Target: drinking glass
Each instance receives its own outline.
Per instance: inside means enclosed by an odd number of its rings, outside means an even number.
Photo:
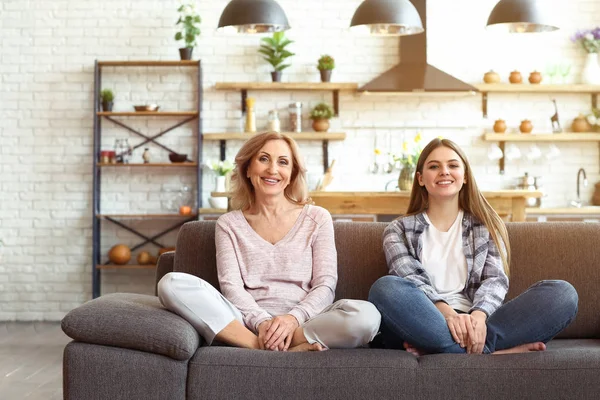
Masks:
[[[558,66],[558,72],[562,78],[561,83],[565,84],[567,83],[567,79],[569,75],[571,68],[571,64],[569,64],[563,63]]]
[[[557,74],[558,70],[557,65],[555,64],[549,64],[548,66],[547,64],[546,70],[545,72],[549,79],[549,83],[554,83],[554,76]]]

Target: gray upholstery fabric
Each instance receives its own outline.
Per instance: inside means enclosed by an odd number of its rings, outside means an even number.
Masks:
[[[509,223],[507,227],[513,255],[511,265],[510,288],[507,298],[512,298],[525,290],[532,284],[543,279],[562,279],[572,283],[579,295],[579,306],[578,315],[571,325],[557,336],[564,338],[600,338],[600,314],[599,310],[600,296],[600,224],[593,224],[572,222],[532,223]]]
[[[310,353],[289,353],[248,350],[228,347],[201,347],[189,364],[188,399],[303,399],[416,399],[415,388],[417,361],[415,357],[403,351],[394,351],[375,349],[332,350]]]
[[[162,254],[157,261],[157,265],[155,277],[155,295],[158,295],[157,289],[157,285],[161,278],[169,272],[173,271],[175,252],[171,251],[172,252],[167,252]]]
[[[563,339],[550,342],[547,351],[524,354],[502,355],[461,355],[441,354],[419,357],[418,382],[419,399],[496,399],[500,400],[511,399],[596,399],[600,393],[600,340],[574,340]]]
[[[67,400],[131,400],[135,399],[152,400],[172,400],[185,399],[187,371],[187,362],[174,360],[164,356],[132,350],[75,342],[71,342],[65,348],[63,358],[63,398]]]
[[[187,360],[192,356],[200,344],[201,339],[195,329],[185,320],[163,308],[157,297],[145,295],[116,293],[103,296],[90,301],[71,311],[63,319],[61,325],[64,332],[75,341],[140,350],[164,355],[177,360]]]

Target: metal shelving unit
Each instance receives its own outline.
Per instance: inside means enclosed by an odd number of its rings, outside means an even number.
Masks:
[[[158,241],[160,237],[178,228],[186,222],[197,219],[197,214],[188,215],[168,214],[102,214],[100,200],[102,170],[112,167],[163,167],[194,168],[196,173],[196,201],[199,209],[202,205],[201,193],[202,189],[202,175],[201,171],[203,139],[202,130],[202,112],[203,94],[201,61],[96,61],[94,71],[94,105],[93,200],[93,241],[92,264],[92,294],[93,298],[99,297],[101,293],[101,271],[107,269],[147,269],[155,266],[142,266],[130,264],[124,265],[115,265],[108,262],[102,262],[100,250],[101,246],[100,234],[102,221],[108,221],[140,237],[143,241],[133,246],[131,250],[135,250],[148,243],[152,243],[159,247],[167,247]],[[189,67],[197,69],[197,106],[195,111],[122,112],[110,112],[100,111],[100,93],[102,85],[102,67],[164,67],[168,68]],[[100,162],[102,119],[106,119],[142,138],[142,142],[134,146],[134,149],[151,142],[168,151],[173,151],[156,140],[163,135],[174,129],[187,123],[194,123],[195,133],[197,145],[195,151],[195,161],[180,163],[120,164],[109,164]],[[156,135],[148,136],[132,128],[120,120],[114,118],[118,117],[136,118],[151,117],[182,117],[183,120]],[[141,219],[160,219],[177,220],[161,232],[150,237],[128,226],[123,220],[139,220]]]

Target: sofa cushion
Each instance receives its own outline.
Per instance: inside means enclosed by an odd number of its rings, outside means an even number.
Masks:
[[[417,358],[404,351],[373,349],[360,349],[328,350],[320,352],[298,353],[250,350],[227,347],[201,347],[189,362],[188,387],[188,399],[347,399],[416,399],[416,377],[418,366]]]
[[[63,318],[61,325],[64,332],[74,340],[87,343],[133,349],[164,355],[177,360],[187,360],[192,356],[202,341],[197,332],[187,321],[164,308],[157,297],[153,296],[136,294],[115,293],[105,295],[90,301],[71,311]]]

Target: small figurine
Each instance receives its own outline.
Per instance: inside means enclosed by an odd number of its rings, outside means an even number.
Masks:
[[[563,132],[563,131],[560,125],[556,100],[552,98],[553,104],[554,102],[555,111],[554,115],[551,116],[551,120],[553,131],[553,133],[559,133]]]
[[[142,156],[144,163],[150,163],[150,152],[149,148],[145,148],[144,152],[143,152]]]

